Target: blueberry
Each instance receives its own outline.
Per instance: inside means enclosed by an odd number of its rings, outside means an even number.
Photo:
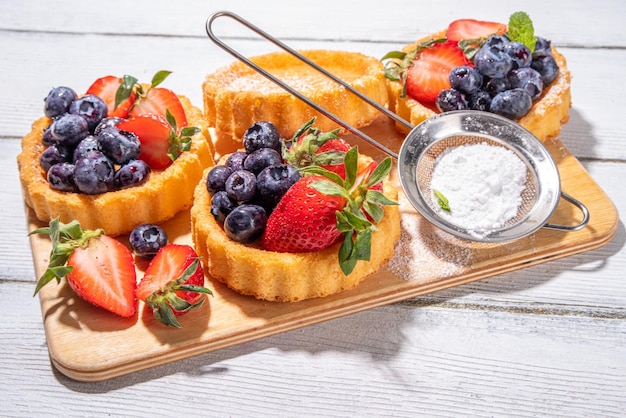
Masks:
[[[214,217],[218,222],[223,223],[228,214],[237,206],[237,202],[231,199],[225,191],[218,191],[212,196],[211,203],[211,212]]]
[[[72,163],[59,163],[51,166],[47,173],[47,179],[50,186],[57,190],[67,192],[75,192],[76,188],[74,179],[75,177],[75,167]]]
[[[87,94],[75,100],[70,104],[68,112],[70,113],[79,115],[84,117],[87,121],[90,132],[93,132],[103,118],[107,117],[108,109],[106,103],[98,96],[90,94]]]
[[[532,99],[526,90],[522,89],[510,89],[512,90],[507,90],[498,94],[492,99],[490,111],[501,115],[511,119],[519,119],[528,113],[532,105]]]
[[[265,168],[257,175],[257,192],[260,197],[262,202],[271,208],[275,207],[278,202],[290,187],[302,177],[299,172],[294,166],[286,164],[281,164]]]
[[[207,175],[206,186],[208,192],[212,195],[219,191],[224,191],[226,181],[233,171],[228,167],[224,165],[218,165],[211,169]]]
[[[492,97],[499,93],[503,92],[503,91],[511,89],[511,87],[509,79],[505,77],[506,78],[493,78],[489,79],[485,85],[484,90],[488,92]]]
[[[532,54],[530,50],[527,46],[522,43],[518,42],[510,42],[504,45],[504,50],[512,59],[513,64],[513,68],[522,68],[529,67],[531,63],[532,59]]]
[[[504,46],[510,42],[509,38],[504,35],[492,35],[487,38],[487,39],[484,44],[485,45],[489,47],[493,47],[502,50],[504,49]]]
[[[474,56],[474,63],[477,70],[484,76],[495,78],[504,78],[513,67],[513,62],[511,56],[506,53],[500,46],[489,46],[486,42]]]
[[[247,154],[261,148],[268,148],[277,149],[280,142],[280,137],[276,126],[270,122],[265,121],[261,121],[255,123],[248,128],[244,134],[243,139],[243,144]]]
[[[482,86],[483,82],[483,78],[479,71],[473,67],[469,66],[459,66],[452,69],[449,75],[450,86],[464,94],[471,94],[479,90]]]
[[[151,258],[163,247],[168,243],[168,237],[166,231],[157,225],[153,224],[142,224],[132,230],[129,236],[129,242],[134,253],[138,256],[146,258]]]
[[[87,120],[82,116],[75,114],[65,113],[54,120],[51,126],[51,133],[55,140],[66,145],[76,145],[89,134],[89,130]]]
[[[58,144],[52,144],[45,149],[41,155],[40,160],[40,165],[46,173],[53,165],[66,162],[72,163],[71,152],[68,148]]]
[[[147,181],[151,172],[150,166],[144,160],[132,160],[121,166],[115,173],[114,180],[115,186],[121,189],[140,185]]]
[[[141,148],[141,144],[136,134],[127,131],[121,130],[116,127],[111,127],[104,129],[102,129],[97,137],[103,153],[116,164],[124,164],[129,161],[138,158]]]
[[[71,103],[78,98],[75,91],[68,87],[61,86],[52,89],[44,100],[44,114],[48,117],[55,118],[64,114],[67,113]]]
[[[54,137],[52,135],[51,129],[51,125],[50,125],[44,129],[42,137],[42,144],[46,146],[52,145],[55,141]]]
[[[260,172],[265,168],[273,165],[282,164],[283,161],[281,156],[275,149],[269,148],[261,148],[250,153],[244,161],[244,169],[250,171],[256,175]]]
[[[536,37],[535,47],[532,53],[533,58],[540,56],[552,55],[551,43],[552,42],[542,37]]]
[[[92,135],[88,135],[88,136],[79,142],[76,146],[73,152],[73,156],[72,161],[76,161],[78,159],[84,154],[91,151],[101,151],[100,143],[96,137]]]
[[[541,94],[543,90],[543,82],[540,74],[535,70],[529,67],[525,68],[521,68],[512,70],[508,77],[511,83],[511,87],[514,89],[519,88],[526,90],[533,100],[537,99]]]
[[[544,86],[547,86],[555,80],[558,74],[559,70],[558,65],[552,55],[544,55],[534,58],[531,64],[531,68],[537,71],[541,75],[542,81]]]
[[[484,90],[480,90],[472,94],[467,97],[468,103],[468,107],[473,110],[489,111],[492,99],[490,94]]]
[[[242,151],[238,151],[233,153],[228,156],[225,162],[225,166],[229,167],[233,173],[234,172],[243,169],[244,160],[245,160],[248,154]]]
[[[247,202],[253,199],[256,193],[256,176],[251,172],[244,170],[238,170],[230,175],[226,181],[225,186],[225,190],[232,199],[238,202]]]
[[[121,122],[125,119],[115,116],[111,117],[104,117],[96,127],[93,132],[96,136],[104,129],[110,127],[115,127]]]
[[[264,231],[267,221],[267,215],[265,209],[258,205],[244,204],[233,209],[231,213],[225,218],[224,225],[224,231],[228,237],[238,242],[245,243],[250,243],[259,237]]]
[[[81,192],[90,195],[102,193],[109,191],[113,185],[114,179],[114,167],[111,161],[101,152],[96,151],[92,151],[85,154],[75,162],[75,171],[74,180],[76,185]]]
[[[462,93],[455,89],[447,89],[440,91],[436,98],[436,105],[440,112],[444,112],[456,110],[463,110],[468,108],[468,104],[465,97]]]

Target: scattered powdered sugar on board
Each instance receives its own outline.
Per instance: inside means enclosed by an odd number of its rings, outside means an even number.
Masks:
[[[448,201],[450,212],[438,208],[439,215],[451,222],[470,231],[482,231],[500,228],[509,220],[515,217],[522,202],[521,194],[525,188],[527,173],[527,167],[514,152],[505,148],[485,143],[478,143],[458,146],[448,149],[437,158],[431,181],[431,190],[440,192]]]
[[[398,201],[401,214],[401,235],[396,245],[394,255],[385,268],[399,278],[406,280],[426,280],[459,275],[471,267],[472,250],[462,241],[439,230],[417,213],[403,193],[399,193]]]

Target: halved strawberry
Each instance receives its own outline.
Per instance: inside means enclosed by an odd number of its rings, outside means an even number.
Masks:
[[[129,116],[131,117],[149,114],[159,115],[165,117],[167,112],[171,113],[176,123],[174,127],[178,130],[188,125],[184,109],[177,95],[172,91],[168,89],[160,87],[152,87],[144,94],[140,94],[139,99],[135,101],[134,105],[130,111]]]
[[[450,88],[449,74],[454,67],[471,64],[461,49],[458,47],[456,42],[446,41],[447,42],[435,43],[420,50],[415,58],[412,62],[407,70],[406,77],[406,93],[412,98],[426,104],[434,104],[437,96],[442,90]]]
[[[76,220],[64,225],[57,217],[49,223],[49,227],[40,228],[32,232],[50,236],[52,243],[52,249],[48,268],[39,280],[35,290],[35,294],[45,285],[53,279],[59,282],[63,277],[67,277],[68,283],[78,296],[91,303],[123,317],[129,317],[135,314],[137,305],[135,293],[136,285],[136,274],[132,252],[120,242],[115,239],[104,234],[103,230],[82,230]]]
[[[161,248],[152,260],[137,288],[136,294],[139,299],[145,302],[147,307],[153,311],[155,318],[165,325],[181,327],[176,317],[202,305],[205,300],[205,294],[213,294],[210,290],[204,287],[204,276],[199,258],[193,248],[188,245],[168,244]]]
[[[175,129],[165,117],[154,114],[145,114],[132,117],[119,123],[117,129],[135,133],[141,144],[140,154],[138,158],[144,161],[153,169],[159,170],[167,168],[174,161],[179,157],[181,153],[190,149],[191,145],[191,137],[197,133],[200,129],[193,127],[182,128],[178,134]]]
[[[504,34],[507,30],[507,25],[499,22],[483,21],[472,19],[460,19],[451,22],[446,31],[446,36],[449,40],[457,42],[464,40],[476,40],[486,38],[494,34]]]
[[[131,90],[127,96],[116,107],[116,96],[119,89],[123,82],[122,78],[111,75],[98,78],[87,90],[85,94],[92,94],[98,96],[107,104],[108,112],[107,117],[119,117],[124,118],[128,117],[129,110],[135,101],[137,97],[136,93]]]

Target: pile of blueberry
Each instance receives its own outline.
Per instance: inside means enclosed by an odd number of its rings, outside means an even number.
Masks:
[[[252,242],[261,235],[265,228],[268,216],[287,190],[300,178],[300,174],[294,166],[284,163],[282,156],[283,141],[280,137],[276,128],[271,122],[260,121],[255,123],[247,129],[243,137],[244,150],[230,154],[223,165],[217,165],[209,171],[206,181],[206,187],[211,197],[211,212],[217,221],[223,225],[226,234],[233,240],[244,243]]]
[[[536,45],[532,54],[528,47],[522,43],[511,41],[504,35],[491,35],[473,57],[473,66],[454,67],[449,76],[452,88],[441,91],[435,103],[441,112],[468,109],[488,111],[513,119],[519,119],[528,113],[534,101],[540,97],[544,88],[557,78],[559,68],[552,54],[550,41],[540,37],[536,38]]]
[[[150,166],[138,158],[140,151],[140,142],[135,134],[118,129],[116,125],[123,120],[117,117],[107,117],[108,109],[104,101],[97,96],[88,94],[79,98],[73,89],[66,87],[57,87],[52,89],[45,99],[44,110],[45,115],[52,119],[52,123],[44,131],[43,142],[46,147],[40,158],[40,165],[46,173],[51,188],[66,192],[75,192],[93,195],[139,185],[146,181],[151,171]]]

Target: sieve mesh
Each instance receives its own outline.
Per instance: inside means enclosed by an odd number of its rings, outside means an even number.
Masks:
[[[434,142],[421,154],[416,166],[416,180],[419,192],[426,203],[434,213],[439,213],[440,209],[438,202],[434,197],[430,186],[433,172],[437,163],[438,157],[445,151],[463,145],[484,144],[501,147],[515,153],[526,166],[526,177],[525,186],[521,196],[521,203],[518,208],[517,215],[509,220],[497,230],[509,228],[523,222],[527,219],[537,200],[537,196],[539,187],[536,173],[534,168],[525,156],[519,153],[512,147],[506,143],[485,137],[472,135],[454,135]]]

